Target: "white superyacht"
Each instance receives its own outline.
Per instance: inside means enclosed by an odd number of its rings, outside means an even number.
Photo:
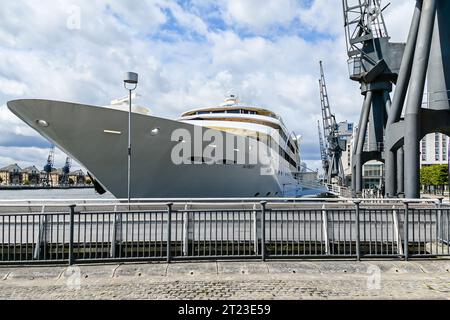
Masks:
[[[149,115],[144,108],[133,107],[131,132],[132,144],[131,173],[131,198],[214,198],[243,197],[296,197],[315,195],[326,191],[324,186],[315,181],[307,182],[302,178],[298,137],[287,130],[280,116],[264,108],[241,104],[235,95],[229,95],[223,104],[214,107],[197,109],[184,113],[178,120],[170,120]],[[56,101],[28,99],[8,102],[8,108],[27,124],[86,168],[97,184],[110,192],[119,199],[127,198],[127,176],[128,112],[115,106],[101,107]]]

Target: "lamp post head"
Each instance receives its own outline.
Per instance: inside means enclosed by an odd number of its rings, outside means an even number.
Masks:
[[[126,72],[124,76],[124,83],[127,84],[132,84],[137,85],[138,83],[138,74],[133,72]]]

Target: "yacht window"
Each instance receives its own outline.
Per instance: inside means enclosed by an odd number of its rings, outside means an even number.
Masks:
[[[221,161],[218,162],[221,163],[225,165],[235,165],[238,163],[234,160],[230,160],[224,159]]]
[[[192,156],[191,158],[190,156],[190,160],[193,164],[194,162],[197,163],[203,163],[203,164],[207,163],[211,163],[212,159],[205,157],[196,157]]]
[[[256,193],[254,197],[259,197],[260,193]]]
[[[227,110],[227,113],[238,114],[240,113],[240,110]]]

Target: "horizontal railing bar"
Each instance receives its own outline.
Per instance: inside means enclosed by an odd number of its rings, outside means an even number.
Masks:
[[[76,214],[89,215],[103,215],[130,214],[128,215],[135,214],[167,214],[167,211],[163,210],[132,210],[128,211],[122,210],[119,210],[115,211],[77,211]]]
[[[7,216],[14,217],[29,217],[33,216],[37,217],[46,216],[56,216],[60,215],[60,216],[69,214],[69,212],[39,212],[35,211],[37,212],[0,212],[0,217],[9,217]]]
[[[271,254],[266,256],[267,260],[272,260],[276,259],[283,258],[283,260],[288,259],[302,259],[306,258],[317,259],[352,259],[356,258],[356,254],[352,255],[346,254],[337,254],[333,255],[331,254],[327,255],[323,254],[323,255],[319,254],[315,255],[279,255]]]
[[[184,260],[220,260],[241,259],[261,259],[261,255],[234,255],[224,256],[216,255],[214,256],[173,256],[172,258],[174,261],[179,260],[179,261]]]
[[[52,265],[57,264],[67,264],[67,260],[62,259],[56,260],[33,260],[29,259],[31,260],[20,260],[4,261],[0,261],[0,266],[19,265],[25,265],[23,264],[32,265],[39,265],[43,266],[46,264]]]
[[[259,208],[253,209],[230,209],[210,208],[206,208],[204,209],[197,209],[179,210],[175,210],[175,209],[171,212],[176,213],[198,213],[202,214],[206,212],[207,213],[221,213],[219,212],[228,213],[233,213],[231,212],[238,213],[251,213],[260,210]]]
[[[169,202],[176,203],[202,204],[206,203],[215,203],[220,202],[228,204],[231,202],[258,203],[262,201],[278,203],[283,202],[328,202],[332,203],[339,202],[351,202],[356,201],[369,202],[380,201],[388,203],[397,202],[437,202],[439,199],[411,199],[383,198],[379,199],[375,198],[177,198],[173,199],[169,198],[138,198],[129,203],[127,199],[38,199],[28,200],[16,199],[0,200],[0,207],[4,204],[10,205],[15,203],[33,205],[59,205],[67,203],[75,203],[78,205],[104,205],[109,202],[115,205],[123,206],[149,204],[165,204]]]

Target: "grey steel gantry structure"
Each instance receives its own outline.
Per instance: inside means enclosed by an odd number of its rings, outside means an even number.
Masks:
[[[450,82],[450,24],[448,20],[450,16],[450,0],[417,0],[405,51],[395,92],[386,132],[386,191],[389,196],[394,196],[401,192],[404,184],[405,196],[409,198],[420,198],[420,141],[425,135],[435,132],[450,135],[450,94],[449,90]],[[398,151],[404,149],[404,174],[401,160]],[[428,87],[427,98],[424,102],[424,92],[426,82]],[[400,172],[396,179],[396,172]]]
[[[384,137],[388,114],[391,104],[390,94],[392,86],[396,83],[405,46],[404,44],[390,42],[383,15],[384,9],[381,5],[381,0],[342,0],[343,6],[350,78],[360,84],[364,100],[354,144],[352,159],[352,189],[357,194],[361,193],[363,188],[363,165],[370,160],[384,161]]]
[[[320,78],[319,82],[322,116],[324,135],[326,142],[326,147],[322,147],[324,142],[320,141],[321,147],[322,160],[326,177],[326,182],[331,184],[333,178],[338,178],[338,182],[341,186],[344,182],[344,171],[342,161],[342,154],[346,147],[345,142],[341,140],[339,133],[339,129],[334,115],[331,112],[327,89],[323,68],[322,61],[320,61]],[[326,165],[323,159],[324,155],[322,149],[325,149]],[[318,139],[322,140],[321,134]],[[319,127],[319,134],[320,132],[320,125]]]
[[[46,181],[44,181],[44,186],[47,187],[53,186],[53,181],[51,178],[51,174],[54,168],[54,163],[55,147],[56,146],[52,145],[48,156],[47,161],[44,167],[44,171],[46,174]]]
[[[320,121],[318,119],[318,130],[319,138],[320,152],[323,170],[324,170],[324,181],[325,179],[326,181],[325,176],[328,172],[329,165],[328,163],[328,159],[326,150],[322,134],[322,130],[320,125]]]
[[[61,185],[66,186],[70,184],[69,177],[72,162],[70,157],[66,157],[66,161],[64,167],[62,168]]]

